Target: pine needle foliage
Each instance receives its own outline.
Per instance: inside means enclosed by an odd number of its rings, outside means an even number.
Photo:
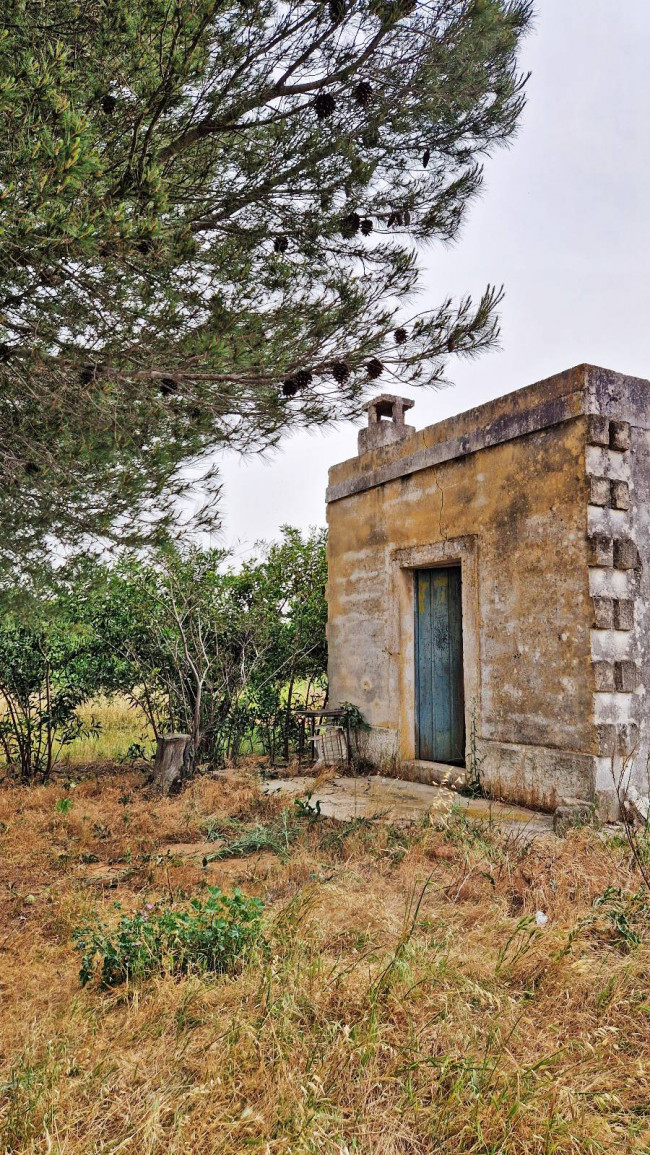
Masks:
[[[481,158],[512,137],[523,103],[524,78],[517,71],[517,49],[532,17],[529,0],[182,0],[5,0],[0,30],[0,554],[5,570],[36,559],[49,539],[77,544],[91,534],[133,542],[166,526],[184,485],[177,468],[223,446],[252,451],[275,444],[285,431],[358,414],[372,357],[401,382],[430,384],[442,380],[447,352],[471,356],[495,342],[498,291],[489,287],[479,302],[446,300],[398,329],[408,337],[395,341],[396,312],[418,285],[418,247],[456,237],[468,203],[481,185]]]

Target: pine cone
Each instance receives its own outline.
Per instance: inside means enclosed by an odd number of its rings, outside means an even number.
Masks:
[[[395,329],[394,337],[396,344],[399,345],[404,344],[408,338],[408,334],[406,329],[402,327]]]
[[[422,164],[423,168],[427,168],[430,158],[430,151],[428,147],[424,153],[422,159]]]
[[[287,250],[288,246],[288,240],[287,236],[283,235],[275,236],[274,243],[274,251],[277,253],[283,253]]]
[[[394,226],[401,226],[403,222],[402,214],[397,211],[392,211],[389,215],[387,223],[387,227],[390,228]]]
[[[331,369],[332,374],[337,382],[337,383],[342,384],[350,377],[350,369],[347,363],[343,361],[337,361],[332,364]]]
[[[319,120],[329,117],[334,111],[336,107],[336,102],[333,96],[329,93],[325,92],[321,92],[316,97],[314,101],[314,107]]]
[[[285,398],[289,398],[294,397],[297,393],[299,389],[299,385],[295,377],[291,377],[284,380],[282,386],[282,392]]]
[[[361,219],[356,212],[352,212],[342,219],[340,229],[341,235],[347,238],[353,236],[359,231],[361,224]]]
[[[301,369],[296,372],[294,379],[299,389],[307,388],[312,383],[313,375],[310,370]]]
[[[410,212],[408,209],[404,211],[403,216],[404,223],[406,226],[410,225],[411,215],[410,217]]]
[[[360,106],[365,107],[370,103],[373,95],[373,89],[371,84],[367,81],[360,81],[354,89],[354,99]]]
[[[160,380],[160,391],[163,396],[168,396],[176,392],[178,388],[177,382],[172,377],[165,377]]]
[[[346,12],[345,0],[330,0],[329,6],[330,16],[333,23],[338,23],[344,19]]]
[[[384,368],[383,364],[376,358],[372,358],[366,365],[366,369],[369,377],[374,380],[381,376]]]
[[[447,348],[450,354],[453,352],[456,346],[456,341],[455,337],[452,333],[447,340]]]
[[[373,230],[373,221],[369,218],[364,218],[361,222],[360,226],[360,230],[363,235],[367,236],[371,234]]]
[[[80,381],[82,385],[86,385],[90,384],[93,380],[95,375],[93,366],[88,365],[84,366],[80,372]]]
[[[101,107],[103,112],[107,115],[111,115],[114,111],[118,102],[116,97],[111,94],[105,94],[101,101]]]

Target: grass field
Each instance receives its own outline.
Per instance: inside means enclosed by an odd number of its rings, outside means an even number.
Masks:
[[[131,770],[65,785],[0,790],[0,1008],[0,1150],[13,1153],[192,1155],[307,1153],[382,1155],[643,1152],[650,1151],[650,911],[622,839],[605,840],[587,829],[533,844],[459,818],[398,828],[376,821],[335,823],[262,796],[257,778],[245,768],[226,778],[202,778],[175,800],[148,799],[143,775]],[[102,991],[95,981],[82,988],[72,932],[88,917],[114,925],[122,914],[163,903],[181,911],[212,884],[263,898],[265,939],[240,971],[222,976],[155,974],[143,982]],[[221,859],[201,865],[210,846],[220,847]],[[206,843],[216,832],[225,842]]]
[[[62,765],[84,765],[97,761],[122,759],[133,744],[142,744],[151,752],[154,746],[153,732],[143,712],[129,703],[121,694],[109,698],[101,696],[79,708],[78,713],[88,725],[94,720],[100,724],[99,734],[95,737],[77,739],[64,749],[61,760]]]

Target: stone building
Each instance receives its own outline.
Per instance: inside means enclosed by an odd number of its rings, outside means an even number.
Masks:
[[[374,764],[404,777],[434,782],[461,773],[477,776],[492,795],[550,810],[569,797],[597,803],[604,818],[617,817],[622,789],[647,794],[648,744],[645,699],[650,680],[650,382],[583,365],[418,432],[405,423],[404,412],[413,402],[386,394],[367,405],[369,426],[359,433],[359,455],[331,469],[328,492],[330,701],[356,703],[369,723],[367,755]]]

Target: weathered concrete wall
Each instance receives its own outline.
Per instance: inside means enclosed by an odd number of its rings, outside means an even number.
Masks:
[[[574,420],[372,488],[329,505],[329,552],[330,672],[332,700],[356,701],[372,725],[385,733],[375,736],[375,753],[396,753],[401,760],[414,758],[414,682],[401,662],[412,665],[413,607],[405,589],[400,598],[398,569],[407,587],[413,580],[408,557],[394,560],[394,552],[446,543],[446,560],[461,558],[459,539],[475,539],[475,568],[463,563],[465,671],[474,691],[467,696],[466,734],[476,734],[478,759],[483,777],[497,793],[544,807],[553,805],[557,796],[575,793],[575,753],[593,752],[589,588],[585,536],[580,530],[587,501],[584,456],[584,418]],[[578,759],[584,797],[592,791],[592,759]],[[468,637],[466,602],[475,602],[478,629],[474,638]]]

